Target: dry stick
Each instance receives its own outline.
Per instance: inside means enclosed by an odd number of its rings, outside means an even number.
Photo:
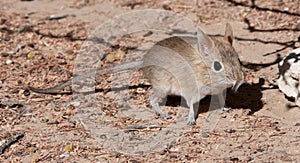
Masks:
[[[161,128],[164,126],[152,124],[147,125],[149,124],[145,125],[135,125],[126,127],[125,130],[131,130],[129,131],[133,130],[137,130],[148,129]]]
[[[23,132],[22,134],[19,134],[3,143],[2,145],[1,143],[0,150],[0,154],[3,154],[5,149],[12,145],[12,144],[17,142],[19,140],[24,137],[24,136]]]

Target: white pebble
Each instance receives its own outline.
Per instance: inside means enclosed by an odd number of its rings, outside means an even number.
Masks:
[[[64,153],[60,155],[60,159],[61,158],[69,157],[71,155],[67,153]]]
[[[8,65],[12,63],[13,61],[9,59],[7,59],[5,63],[6,64]]]

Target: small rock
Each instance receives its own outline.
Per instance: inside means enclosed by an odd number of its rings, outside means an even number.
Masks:
[[[67,152],[71,152],[75,149],[74,148],[73,144],[68,144],[64,147],[64,151]]]
[[[227,131],[225,132],[232,133],[236,132],[236,130],[231,128],[224,131]]]
[[[170,6],[167,4],[163,4],[162,8],[166,10],[172,10]]]
[[[67,153],[64,153],[60,155],[60,159],[61,158],[69,157],[71,155]]]
[[[239,158],[235,157],[230,157],[229,160],[233,162],[238,162],[239,160]]]
[[[26,96],[29,96],[30,94],[30,93],[29,89],[25,89],[23,93],[25,97]]]
[[[5,62],[6,65],[8,65],[12,63],[13,63],[13,61],[9,59],[8,58]]]

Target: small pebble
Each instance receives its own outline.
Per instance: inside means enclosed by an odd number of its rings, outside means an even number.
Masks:
[[[60,159],[61,158],[69,157],[71,155],[67,153],[64,153],[60,155]]]
[[[5,62],[6,65],[8,65],[12,63],[13,61],[9,59],[8,58]]]
[[[224,115],[221,115],[222,118],[226,118],[228,116]]]
[[[170,6],[166,4],[163,4],[162,8],[166,10],[172,10]]]
[[[229,160],[233,162],[238,162],[239,160],[239,158],[235,157],[230,157]]]
[[[235,131],[237,130],[230,128],[232,129],[227,129],[226,132],[231,133],[237,132]]]
[[[30,94],[30,93],[29,89],[25,89],[23,93],[25,97],[26,96],[29,96]]]

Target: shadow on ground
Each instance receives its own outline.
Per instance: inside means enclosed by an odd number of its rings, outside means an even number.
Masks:
[[[264,81],[262,81],[256,84],[243,84],[239,89],[237,92],[234,92],[230,89],[227,90],[226,101],[226,106],[233,109],[251,109],[250,115],[251,114],[252,114],[259,110],[263,108],[262,93],[262,86]],[[168,96],[167,99],[166,106],[178,107],[179,106],[185,107],[188,109],[185,99],[179,96]],[[200,101],[200,105],[196,103],[196,104],[193,105],[196,107],[198,106],[198,114],[204,113],[209,111],[211,99],[211,96],[206,96],[205,98]]]

